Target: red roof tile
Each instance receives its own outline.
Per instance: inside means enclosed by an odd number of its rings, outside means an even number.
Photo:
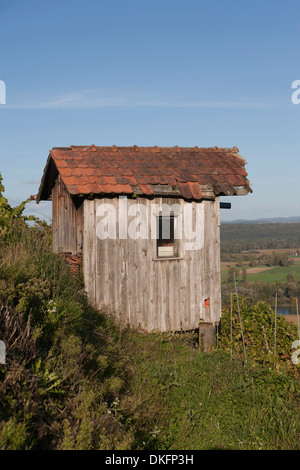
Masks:
[[[238,189],[245,188],[246,192],[252,192],[245,168],[245,160],[239,155],[236,147],[229,149],[225,148],[171,147],[99,147],[93,146],[72,146],[68,148],[53,148],[50,152],[38,195],[37,200],[48,199],[55,181],[54,172],[49,170],[52,164],[60,175],[67,189],[71,195],[105,194],[132,194],[138,191],[147,196],[164,193],[163,189],[166,185],[179,190],[183,198],[199,200],[203,198],[203,188],[210,184],[214,195],[229,195],[238,193]]]
[[[193,194],[189,185],[189,183],[179,182],[178,181],[179,187],[181,191],[182,196],[187,199],[191,199],[193,198]]]
[[[203,194],[202,193],[198,182],[189,182],[188,184],[193,197],[195,199],[199,200],[203,198]]]
[[[143,194],[148,195],[153,195],[154,193],[150,186],[147,184],[139,184],[140,188],[143,193]]]

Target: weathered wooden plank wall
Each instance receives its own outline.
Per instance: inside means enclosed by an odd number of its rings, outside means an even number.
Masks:
[[[83,203],[77,209],[74,203],[67,191],[59,174],[52,191],[52,205],[53,203],[52,214],[53,242],[53,249],[55,253],[64,252],[68,252],[74,254],[82,252],[83,240]]]
[[[123,324],[128,324],[133,327],[142,327],[149,331],[155,330],[166,331],[197,329],[200,319],[213,323],[219,320],[221,312],[220,271],[220,226],[219,201],[186,202],[178,198],[156,198],[152,200],[144,198],[126,199],[129,211],[139,202],[145,205],[149,221],[147,239],[133,239],[129,236],[125,239],[100,239],[97,235],[97,225],[101,218],[97,216],[97,212],[102,204],[109,204],[114,207],[116,215],[116,236],[119,232],[119,204],[124,204],[124,200],[117,198],[104,198],[84,201],[84,227],[83,254],[85,285],[90,302],[99,308],[109,306]],[[171,204],[179,204],[183,212],[185,204],[190,204],[194,215],[198,205],[202,203],[203,213],[202,227],[203,233],[203,246],[197,250],[186,250],[187,239],[183,236],[178,242],[179,255],[177,259],[156,260],[156,240],[151,239],[151,216],[152,204]],[[129,216],[128,223],[134,221],[135,217]],[[205,299],[209,299],[209,306],[205,307]]]

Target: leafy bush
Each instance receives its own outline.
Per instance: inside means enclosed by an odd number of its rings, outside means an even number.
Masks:
[[[247,298],[239,297],[238,299],[234,295],[232,304],[229,301],[223,311],[221,320],[219,340],[220,347],[226,351],[231,352],[235,355],[242,357],[246,354],[246,358],[251,362],[260,363],[277,363],[294,370],[291,363],[292,345],[293,341],[297,339],[297,330],[296,326],[287,322],[283,316],[277,314],[276,321],[276,337],[275,334],[275,314],[268,303],[264,302],[251,303]]]
[[[3,194],[5,189],[2,183],[3,179],[0,173],[0,239],[3,243],[4,240],[9,240],[11,234],[10,229],[14,226],[19,225],[23,225],[24,221],[37,220],[34,216],[24,216],[23,213],[26,204],[28,200],[24,201],[18,206],[14,208],[9,205],[8,201]]]
[[[22,215],[25,203],[13,210],[1,194],[0,205],[0,337],[6,346],[6,364],[0,368],[0,449],[37,449],[128,448],[132,440],[132,433],[126,430],[115,414],[111,413],[112,404],[126,389],[130,375],[130,366],[122,348],[122,333],[109,318],[89,306],[84,293],[81,275],[72,276],[64,260],[52,252],[51,228],[35,219],[29,226],[28,219]],[[1,184],[0,193],[5,188]]]

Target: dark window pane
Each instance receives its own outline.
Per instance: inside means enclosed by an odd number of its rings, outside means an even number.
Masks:
[[[174,256],[174,216],[159,216],[158,221],[158,230],[157,249],[158,247],[157,254],[159,256]]]

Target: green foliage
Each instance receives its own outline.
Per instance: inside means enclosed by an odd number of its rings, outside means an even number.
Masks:
[[[228,269],[227,278],[227,282],[230,283],[234,283],[234,280],[236,276],[236,279],[239,274],[239,269],[234,266],[233,266]]]
[[[9,238],[10,233],[10,229],[14,226],[21,225],[27,221],[34,220],[38,220],[32,216],[24,216],[23,213],[25,206],[29,199],[23,202],[15,208],[11,207],[8,202],[3,193],[5,189],[2,183],[3,179],[0,173],[0,240],[5,240]]]
[[[6,365],[0,367],[0,449],[49,449],[72,448],[76,449],[129,448],[132,438],[131,431],[124,428],[115,414],[110,413],[111,405],[126,389],[131,372],[127,358],[122,348],[122,334],[113,322],[89,306],[84,293],[81,275],[72,276],[64,260],[52,252],[51,228],[36,221],[30,227],[20,210],[14,210],[2,199],[2,218],[5,222],[5,229],[0,232],[0,337],[6,344]]]
[[[0,434],[1,438],[0,445],[0,450],[17,450],[26,448],[26,444],[27,436],[26,427],[24,423],[18,422],[16,418],[10,418],[9,420],[0,424]]]
[[[287,322],[283,316],[276,315],[276,331],[275,328],[275,314],[268,303],[262,301],[252,304],[245,298],[233,296],[233,302],[228,302],[222,314],[219,339],[220,347],[226,351],[238,356],[243,357],[244,353],[243,340],[246,351],[246,356],[250,362],[261,363],[280,363],[288,368],[292,367],[290,362],[292,342],[297,339],[297,330],[296,326]],[[275,340],[276,342],[275,355],[274,352]]]
[[[281,267],[291,266],[293,263],[293,259],[289,258],[289,256],[285,253],[278,253],[274,252],[270,255],[266,256],[265,263],[268,266],[283,266]]]
[[[194,338],[188,338],[188,334],[169,335],[158,334],[134,338],[131,347],[136,347],[137,367],[134,382],[136,411],[132,415],[133,422],[139,425],[135,445],[141,449],[181,450],[192,449],[203,450],[216,449],[254,450],[297,449],[299,445],[297,430],[299,426],[298,402],[299,398],[299,386],[293,376],[277,369],[271,365],[258,364],[247,368],[239,358],[230,359],[230,355],[220,347],[210,354],[203,354],[194,347]]]

